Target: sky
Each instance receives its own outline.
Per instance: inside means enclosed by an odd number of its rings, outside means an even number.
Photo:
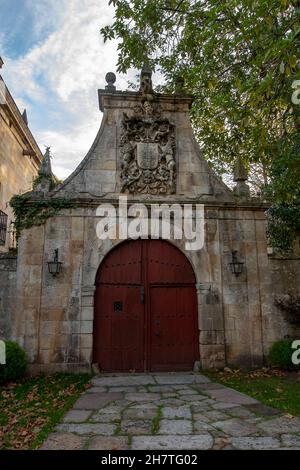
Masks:
[[[102,116],[98,106],[97,93],[98,88],[104,88],[106,72],[116,72],[117,54],[117,43],[111,41],[105,44],[100,34],[100,28],[112,22],[114,13],[113,7],[108,5],[108,0],[0,0],[0,55],[4,61],[1,73],[21,112],[26,108],[30,128],[42,151],[47,146],[51,146],[53,172],[59,178],[64,179],[73,171],[89,150],[99,128]],[[116,84],[118,89],[127,89],[129,80],[133,81],[137,71],[131,70],[126,76],[118,74]]]

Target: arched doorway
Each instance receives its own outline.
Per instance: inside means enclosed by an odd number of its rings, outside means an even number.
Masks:
[[[196,282],[193,270],[188,260],[180,250],[166,241],[158,240],[132,240],[120,244],[109,253],[103,261],[96,276],[93,362],[99,364],[100,370],[111,372],[116,371],[177,371],[192,370],[195,361],[199,359]]]

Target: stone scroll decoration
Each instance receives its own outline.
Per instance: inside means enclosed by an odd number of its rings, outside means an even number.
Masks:
[[[175,126],[167,119],[161,117],[160,106],[150,101],[145,101],[135,107],[133,116],[129,117],[125,112],[123,116],[120,141],[121,155],[121,192],[134,193],[141,193],[155,195],[162,195],[175,193],[176,170],[175,155]]]

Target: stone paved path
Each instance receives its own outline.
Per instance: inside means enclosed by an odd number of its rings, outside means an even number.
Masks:
[[[41,449],[79,449],[112,450],[140,449],[148,450],[243,449],[300,449],[300,419],[289,415],[285,415],[274,409],[261,404],[252,398],[219,384],[210,382],[208,378],[202,375],[189,373],[163,373],[159,374],[105,374],[92,379],[92,387],[79,398],[72,409],[65,416],[62,423],[56,427],[56,431],[49,436]]]

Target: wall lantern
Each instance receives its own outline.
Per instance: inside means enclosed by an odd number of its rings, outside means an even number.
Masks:
[[[48,269],[50,274],[52,274],[52,276],[56,276],[60,271],[63,263],[58,261],[58,249],[55,249],[54,252],[54,256],[53,261],[49,261],[48,264]]]
[[[243,271],[244,262],[238,261],[237,256],[237,251],[232,251],[232,260],[229,264],[231,271],[237,278]]]

